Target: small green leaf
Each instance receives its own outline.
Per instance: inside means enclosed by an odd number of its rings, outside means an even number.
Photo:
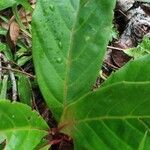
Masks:
[[[7,58],[7,59],[12,60],[13,60],[12,53],[9,47],[5,45],[5,44],[0,42],[0,52],[3,52]]]
[[[32,90],[31,86],[30,81],[25,75],[20,75],[18,81],[18,88],[19,98],[21,102],[30,106],[31,106],[32,102]]]
[[[118,39],[119,34],[117,30],[114,26],[112,26],[111,31],[110,37],[110,41],[112,41],[114,39]]]
[[[7,34],[7,30],[1,27],[0,28],[0,35],[6,35]]]
[[[2,82],[2,86],[0,88],[0,99],[6,99],[7,97],[7,87],[8,75],[5,75]]]
[[[47,134],[48,134],[48,126],[45,121],[41,118],[37,112],[31,110],[31,108],[23,104],[17,103],[10,103],[9,101],[5,101],[1,100],[0,103],[0,141],[2,141],[6,140],[6,144],[5,149],[8,150],[22,150],[26,149],[30,150],[34,150],[36,146],[40,143],[41,139]]]
[[[32,59],[32,56],[24,56],[22,57],[17,60],[17,64],[20,66],[26,65],[24,64],[26,63]]]
[[[143,39],[142,43],[137,46],[138,47],[127,49],[128,50],[124,50],[124,52],[135,59],[136,59],[145,55],[150,54],[150,39],[146,37],[146,38]]]
[[[0,52],[2,52],[6,50],[6,45],[0,42]]]

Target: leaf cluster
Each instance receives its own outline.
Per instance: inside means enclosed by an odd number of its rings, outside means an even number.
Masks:
[[[100,88],[95,91],[91,90],[99,71],[99,68],[102,64],[106,48],[110,39],[115,1],[111,0],[75,0],[77,1],[67,0],[64,1],[60,0],[39,0],[34,11],[32,23],[33,53],[34,64],[37,78],[41,91],[48,106],[57,120],[59,132],[67,135],[73,139],[74,147],[75,150],[107,150],[111,149],[118,150],[149,150],[150,144],[150,135],[149,131],[150,121],[150,98],[149,94],[150,88],[150,56],[149,54],[131,61],[118,71],[114,73],[102,84]],[[0,120],[2,120],[0,124],[0,142],[6,142],[5,148],[15,150],[30,149],[38,149],[39,145],[44,145],[43,149],[47,149],[51,146],[49,143],[45,144],[42,139],[44,136],[49,134],[49,128],[45,121],[27,106],[19,103],[11,103],[3,99],[0,103]],[[146,45],[149,50],[149,40]],[[26,81],[23,77],[20,81]],[[27,89],[21,89],[25,92]],[[145,41],[142,46],[145,46]]]

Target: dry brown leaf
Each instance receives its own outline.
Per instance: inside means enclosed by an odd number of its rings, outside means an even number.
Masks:
[[[30,23],[32,19],[32,15],[31,12],[27,12],[23,9],[25,8],[21,8],[19,11],[19,15],[22,22],[25,26],[27,28],[28,27],[28,23]]]
[[[10,38],[14,45],[16,45],[19,35],[20,29],[18,24],[14,21],[10,24],[9,32]]]

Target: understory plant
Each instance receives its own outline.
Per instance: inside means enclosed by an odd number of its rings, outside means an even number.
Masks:
[[[131,61],[119,70],[111,75],[96,91],[92,91],[92,87],[95,81],[103,61],[106,49],[110,36],[112,25],[113,11],[115,4],[115,0],[38,0],[32,21],[33,57],[36,74],[39,86],[46,102],[58,123],[56,130],[51,130],[46,121],[28,106],[17,102],[12,103],[7,100],[0,100],[0,138],[1,148],[5,142],[5,150],[35,150],[37,149],[48,150],[53,144],[64,141],[68,142],[73,140],[74,150],[149,150],[150,146],[150,95],[150,54]],[[62,132],[62,137],[54,139],[51,137]]]

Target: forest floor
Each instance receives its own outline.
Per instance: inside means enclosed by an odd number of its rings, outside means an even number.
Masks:
[[[56,128],[57,123],[53,117],[49,109],[47,108],[37,83],[32,60],[32,38],[31,29],[32,13],[26,11],[21,5],[16,8],[10,8],[0,11],[0,80],[3,85],[3,91],[0,91],[2,99],[3,98],[11,99],[13,101],[20,101],[29,105],[34,109],[38,111],[52,128]],[[118,0],[114,12],[114,17],[112,31],[112,37],[107,48],[107,51],[103,65],[100,69],[99,77],[97,79],[95,85],[93,85],[93,90],[99,87],[103,81],[107,79],[110,74],[123,66],[130,60],[144,54],[137,51],[143,46],[145,46],[144,42],[146,43],[150,36],[150,3],[146,2],[137,1],[131,0]],[[35,8],[36,2],[35,0],[30,0],[33,9]],[[66,149],[66,147],[62,145],[62,149]],[[28,99],[28,101],[25,100]]]

